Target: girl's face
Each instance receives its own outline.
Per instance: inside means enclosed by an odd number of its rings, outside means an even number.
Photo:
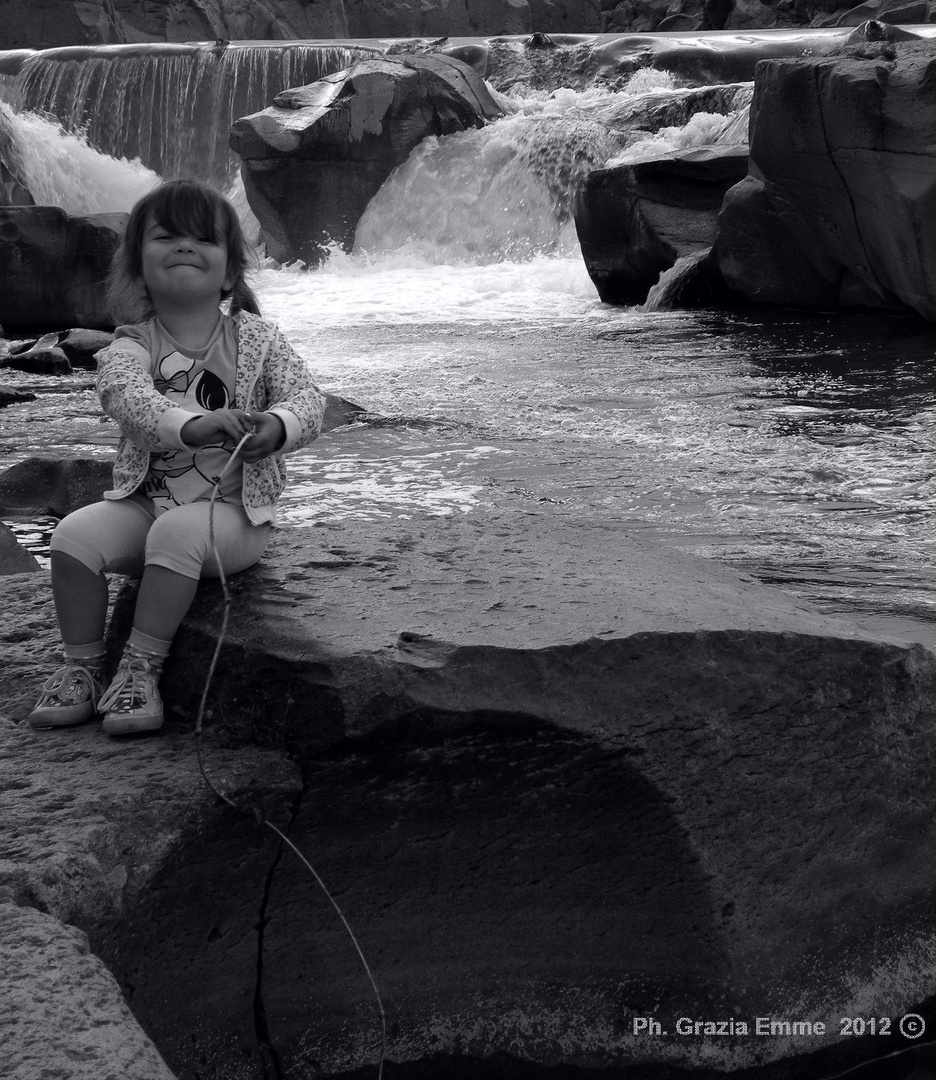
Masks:
[[[181,308],[199,306],[208,302],[218,305],[223,291],[229,290],[232,284],[227,275],[228,250],[220,220],[216,223],[215,236],[195,236],[175,232],[148,216],[145,224],[141,252],[142,279],[158,312],[160,304]]]

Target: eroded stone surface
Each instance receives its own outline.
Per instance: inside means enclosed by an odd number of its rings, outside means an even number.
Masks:
[[[155,1080],[174,1080],[172,1074],[129,1010],[114,979],[101,960],[90,951],[86,934],[34,909],[0,901],[0,954],[3,958],[2,989],[3,1006],[0,1010],[0,1042],[5,1076],[12,1080]]]
[[[142,920],[141,897],[152,892],[167,861],[174,865],[176,892],[168,899],[173,918],[158,928],[159,934],[184,934],[192,909],[206,914],[213,900],[242,930],[237,966],[229,962],[210,985],[228,1001],[247,1000],[240,1036],[251,1054],[256,1051],[252,1007],[256,970],[256,926],[268,869],[276,859],[277,837],[259,828],[252,816],[228,809],[208,788],[200,772],[192,738],[184,736],[118,742],[103,735],[97,723],[59,731],[35,731],[9,717],[28,709],[41,677],[55,662],[54,632],[47,629],[51,608],[29,609],[22,579],[4,579],[5,618],[42,623],[43,630],[22,641],[4,630],[0,727],[0,803],[4,840],[0,863],[0,896],[11,901],[0,908],[0,987],[4,1074],[16,1080],[170,1079],[171,1075],[121,998],[121,988],[133,1006],[133,986],[124,981],[119,988],[98,956],[119,972],[122,942],[131,936],[148,950],[159,946],[156,928]],[[214,783],[233,799],[258,808],[272,821],[285,826],[297,787],[296,771],[281,753],[231,752],[208,744],[203,757]],[[232,891],[213,893],[213,859],[240,872]],[[97,956],[88,954],[86,933]]]
[[[75,44],[230,39],[360,38],[523,34],[535,32],[551,33],[743,30],[801,25],[854,26],[868,19],[883,17],[902,23],[932,22],[933,0],[909,4],[896,0],[872,0],[857,6],[830,0],[801,0],[796,5],[767,0],[486,0],[292,0],[178,0],[170,5],[149,0],[36,0],[24,10],[17,0],[0,1],[0,48],[11,49]]]
[[[616,531],[555,514],[523,515],[297,530],[285,535],[263,567],[236,582],[229,639],[212,716],[231,740],[289,746],[307,775],[292,833],[350,909],[388,998],[397,1060],[456,1050],[483,1056],[506,1049],[540,1062],[619,1063],[649,1052],[630,1039],[622,1019],[651,998],[676,1011],[740,1001],[745,1008],[784,1010],[794,997],[827,1002],[847,956],[874,964],[894,956],[889,932],[923,925],[901,909],[920,890],[919,861],[936,843],[927,819],[935,665],[925,650],[877,641],[718,566],[641,544]],[[265,940],[271,975],[263,981],[273,1043],[294,1069],[313,1057],[332,1071],[373,1059],[375,1033],[369,988],[336,925],[308,918],[308,880],[287,860],[273,879]],[[158,1026],[171,1060],[184,1076],[189,1052],[174,1035],[170,986],[129,947],[126,960],[139,1014]],[[186,711],[221,613],[207,590],[184,630],[172,700]],[[917,968],[900,992],[922,998],[928,976]],[[218,961],[207,951],[190,970],[198,986]],[[217,1060],[225,1036],[202,1025],[204,1045]],[[211,935],[210,918],[191,930],[193,940]],[[881,935],[858,941],[872,922]],[[750,1042],[731,1061],[744,1064]]]
[[[95,458],[61,459],[32,457],[6,469],[0,475],[0,510],[10,514],[63,516],[89,503],[99,500],[105,490],[112,486],[112,462]]]
[[[716,252],[722,274],[737,294],[760,301],[882,309],[912,310],[930,320],[935,319],[933,207],[936,202],[936,157],[934,153],[934,117],[929,88],[936,65],[936,47],[930,42],[905,41],[857,50],[852,55],[765,62],[758,70],[751,124],[751,181],[725,205]]]
[[[575,221],[585,263],[603,301],[620,304],[643,303],[659,276],[682,257],[709,250],[715,240],[716,224],[725,194],[747,174],[748,158],[746,147],[705,147],[673,152],[655,159],[596,170],[589,174],[576,198]]]
[[[875,638],[718,565],[641,542],[615,528],[551,510],[283,530],[261,566],[232,580],[230,625],[207,715],[208,771],[240,799],[263,801],[332,889],[374,970],[389,1015],[391,1059],[504,1052],[545,1064],[620,1065],[653,1057],[654,1045],[633,1039],[630,1016],[770,1012],[852,1006],[839,988],[850,985],[866,1007],[891,1013],[929,994],[930,874],[936,843],[930,819],[936,662],[924,649]],[[93,724],[70,732],[35,733],[14,722],[28,705],[23,676],[55,655],[47,577],[39,574],[0,581],[4,609],[27,631],[6,641],[0,683],[8,722],[0,728],[0,810],[14,840],[0,880],[17,899],[85,929],[129,996],[132,1009],[179,1077],[244,1080],[274,1051],[287,1074],[338,1073],[375,1061],[378,1032],[372,990],[337,917],[304,866],[246,816],[217,804],[198,773],[190,731],[223,612],[218,586],[204,587],[177,640],[163,683],[171,710],[164,736],[133,741],[107,740]],[[726,1066],[816,1047],[744,1039],[719,1051]]]
[[[39,569],[38,561],[24,548],[17,541],[12,531],[4,524],[0,522],[0,575],[25,573]]]
[[[71,216],[56,206],[0,207],[0,278],[5,283],[0,298],[0,323],[6,328],[68,328],[78,326],[110,329],[113,323],[104,306],[104,283],[127,216],[121,213]]]

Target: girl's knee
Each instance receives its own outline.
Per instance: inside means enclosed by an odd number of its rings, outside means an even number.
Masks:
[[[216,504],[213,515],[207,501],[174,508],[158,517],[150,532],[147,543],[146,560],[194,577],[217,577],[222,566],[225,573],[240,571],[254,564],[261,557],[270,533],[269,525],[252,526],[240,505]]]
[[[202,520],[203,515],[191,504],[172,509],[158,516],[147,536],[145,556],[146,563],[160,565],[189,577],[200,577],[202,567],[210,551],[207,522]]]
[[[98,575],[110,571],[130,574],[139,573],[142,568],[142,550],[150,520],[143,509],[126,501],[116,502],[105,501],[84,506],[63,518],[52,533],[49,551],[70,556]]]

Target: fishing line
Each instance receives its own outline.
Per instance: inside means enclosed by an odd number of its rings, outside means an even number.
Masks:
[[[227,632],[231,597],[214,534],[214,508],[222,480],[246,444],[253,435],[252,431],[244,435],[235,447],[220,474],[212,479],[212,489],[209,504],[209,543],[216,562],[223,596],[223,611],[220,629],[204,685],[197,716],[195,731],[198,766],[205,783],[216,796],[232,808],[243,813],[252,813],[257,821],[268,828],[291,849],[310,873],[336,912],[353,944],[371,985],[379,1012],[381,1027],[381,1048],[378,1066],[377,1080],[382,1080],[387,1048],[387,1022],[385,1010],[375,978],[356,937],[342,910],[311,863],[291,840],[256,808],[251,811],[238,805],[215,785],[205,769],[202,751],[202,732],[208,694]]]

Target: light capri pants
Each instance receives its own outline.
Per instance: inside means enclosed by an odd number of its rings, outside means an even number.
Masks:
[[[97,574],[108,572],[139,578],[147,565],[159,565],[188,578],[217,577],[220,572],[211,542],[209,521],[210,502],[205,500],[171,508],[157,515],[154,504],[146,496],[135,494],[119,500],[106,500],[83,507],[63,518],[52,534],[50,548],[73,557]],[[215,500],[213,515],[214,542],[225,574],[247,569],[259,560],[268,542],[271,524],[251,525],[243,506]]]

